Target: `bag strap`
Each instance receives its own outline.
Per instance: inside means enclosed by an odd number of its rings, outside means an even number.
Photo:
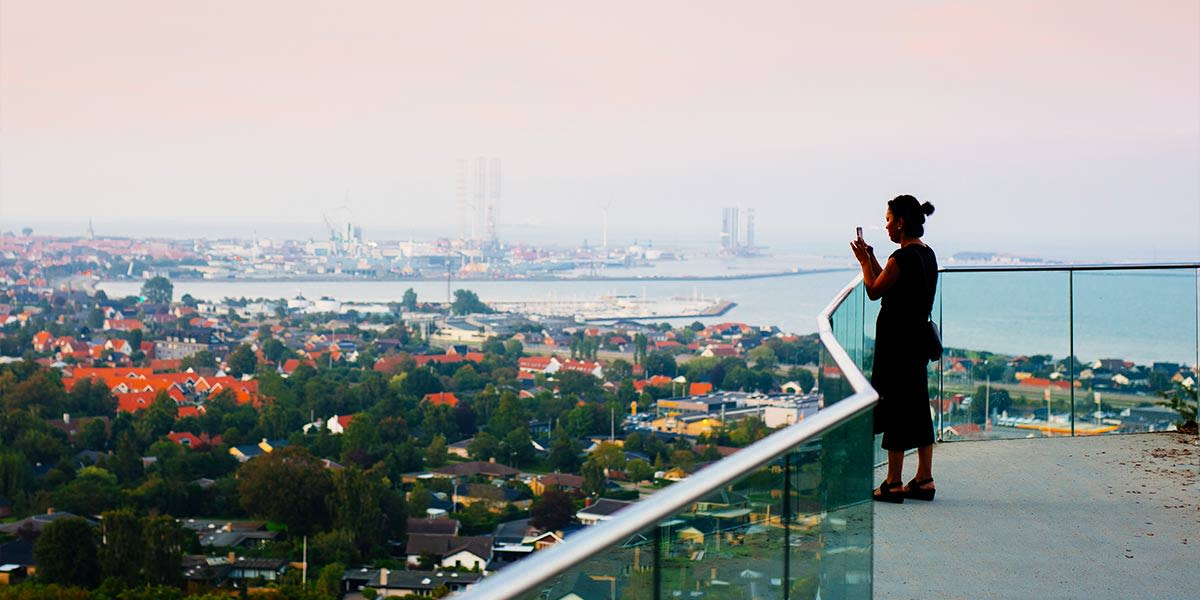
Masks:
[[[927,319],[932,320],[931,318],[932,310],[936,288],[932,289],[928,289],[930,286],[926,271],[926,267],[924,259],[922,255],[919,252],[916,258],[920,265],[921,269],[921,274],[923,285],[927,291],[929,300],[928,303],[929,307],[927,311]]]

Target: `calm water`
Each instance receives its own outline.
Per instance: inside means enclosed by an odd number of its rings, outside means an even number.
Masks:
[[[1073,291],[1067,273],[943,273],[939,293],[944,342],[947,346],[989,350],[1002,353],[1067,355],[1071,345],[1070,314],[1074,310],[1075,355],[1086,362],[1100,358],[1121,358],[1143,364],[1158,361],[1197,364],[1197,278],[1195,272],[1136,272],[1076,272]],[[595,297],[613,294],[629,294],[654,298],[697,295],[734,301],[738,305],[723,317],[699,319],[703,322],[738,321],[756,325],[776,325],[787,332],[808,333],[816,331],[816,316],[855,273],[848,271],[753,280],[614,282],[578,281],[530,282],[454,282],[451,287],[474,290],[484,302]],[[182,281],[175,283],[176,298],[186,293],[201,299],[218,300],[226,297],[277,298],[330,296],[343,301],[375,302],[398,301],[406,288],[412,287],[422,300],[441,301],[447,298],[446,282],[272,282]],[[136,282],[106,282],[99,286],[111,295],[135,294],[141,286]],[[689,323],[697,319],[679,319],[675,322]]]

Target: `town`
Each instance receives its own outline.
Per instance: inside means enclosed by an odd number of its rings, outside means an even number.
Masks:
[[[249,589],[327,597],[449,593],[567,536],[819,409],[817,337],[734,323],[682,326],[621,322],[601,327],[562,317],[538,318],[494,311],[469,290],[457,290],[451,303],[426,303],[410,291],[385,312],[316,312],[284,300],[203,301],[174,295],[172,282],[158,275],[145,281],[138,296],[118,298],[29,279],[11,270],[5,273],[0,318],[0,498],[2,583],[16,584],[35,575],[38,582],[97,589],[97,594],[149,588],[155,598]],[[693,524],[702,529],[718,526],[705,512]],[[744,498],[726,508],[747,508]],[[315,592],[298,584],[316,581]]]

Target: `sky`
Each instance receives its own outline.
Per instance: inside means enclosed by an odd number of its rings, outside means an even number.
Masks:
[[[369,238],[450,235],[456,231],[456,160],[478,156],[499,157],[504,165],[499,220],[504,235],[599,240],[602,207],[609,206],[609,239],[717,240],[722,206],[755,208],[759,241],[772,247],[844,247],[858,224],[881,243],[885,201],[904,192],[937,205],[926,239],[938,247],[1085,258],[1200,259],[1200,1],[1147,0],[828,2],[469,2],[218,0],[204,2],[0,0],[0,229],[80,234],[92,218],[98,233],[174,235],[263,232],[320,237],[323,215],[344,204]]]

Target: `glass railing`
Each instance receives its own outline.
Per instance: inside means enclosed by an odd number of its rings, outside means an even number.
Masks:
[[[1173,428],[1182,415],[1165,404],[1171,394],[1187,394],[1186,386],[1196,384],[1196,366],[1200,361],[1197,290],[1199,264],[1176,265],[1106,265],[1026,267],[950,267],[941,271],[933,318],[940,321],[946,352],[941,363],[931,364],[930,379],[937,431],[943,441],[1159,431]]]
[[[817,414],[784,429],[649,496],[559,544],[508,566],[461,595],[467,598],[643,598],[866,599],[872,595],[872,513],[873,457],[870,412],[877,397],[858,367],[863,349],[864,313],[859,288],[854,282],[834,300],[818,320],[823,349],[819,382],[823,407]]]

